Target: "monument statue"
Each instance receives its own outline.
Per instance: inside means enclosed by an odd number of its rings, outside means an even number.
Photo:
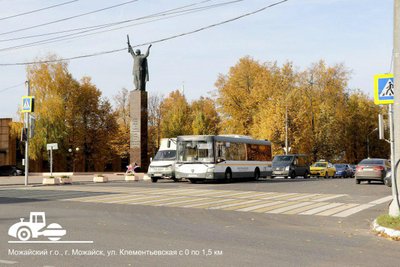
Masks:
[[[147,62],[147,58],[149,55],[150,48],[152,45],[150,44],[145,54],[141,54],[141,51],[138,49],[134,51],[133,50],[131,44],[130,46],[129,37],[128,35],[128,51],[132,56],[134,61],[133,66],[133,71],[135,90],[145,91],[146,89],[146,83],[149,79],[148,66]]]

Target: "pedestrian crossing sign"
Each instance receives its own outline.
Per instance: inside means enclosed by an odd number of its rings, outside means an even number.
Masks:
[[[393,74],[379,74],[374,76],[374,100],[375,104],[379,105],[380,104],[393,104],[394,102],[394,78]]]
[[[34,97],[32,96],[23,96],[22,99],[22,107],[21,112],[24,113],[34,112]]]

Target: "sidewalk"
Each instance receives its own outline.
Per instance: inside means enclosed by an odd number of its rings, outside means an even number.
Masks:
[[[25,176],[0,176],[0,186],[21,185],[25,184]],[[93,178],[96,173],[90,172],[92,173],[77,173],[70,176],[73,182],[93,182]],[[29,173],[28,181],[28,185],[38,185],[42,184],[42,181],[45,176],[41,173]],[[108,178],[109,181],[124,181],[125,177],[125,173],[101,173]],[[53,173],[54,176],[57,176],[57,173]]]

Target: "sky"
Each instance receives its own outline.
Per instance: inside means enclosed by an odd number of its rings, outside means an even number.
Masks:
[[[132,58],[126,50],[105,54],[100,53],[126,48],[126,35],[129,34],[131,45],[136,46],[145,52],[149,43],[153,43],[148,60],[150,81],[145,86],[150,95],[160,95],[165,97],[176,89],[182,90],[189,101],[208,96],[216,89],[214,85],[220,74],[228,74],[229,68],[235,65],[243,56],[249,56],[261,63],[276,61],[280,66],[289,61],[299,70],[304,70],[321,59],[331,65],[343,63],[351,73],[348,89],[359,89],[373,97],[373,75],[387,72],[391,71],[391,57],[393,45],[393,0],[290,0],[237,20],[175,38],[168,39],[259,10],[281,0],[139,0],[135,1],[125,0],[0,0],[0,118],[18,118],[17,112],[22,96],[26,95],[26,66],[12,64],[36,61],[54,53],[60,58],[68,58],[99,53],[102,55],[68,60],[69,70],[76,80],[89,75],[93,82],[111,102],[116,94],[123,88],[133,91]],[[52,35],[45,34],[87,27],[106,24],[128,20],[132,22],[98,30],[102,31],[123,27],[118,29],[71,39],[73,32],[59,33]],[[70,34],[62,40],[16,48],[18,46]],[[166,16],[165,12],[173,9],[175,13]],[[183,13],[183,6],[193,11]],[[33,35],[45,35],[40,37],[25,38]],[[143,18],[157,13],[161,15]]]

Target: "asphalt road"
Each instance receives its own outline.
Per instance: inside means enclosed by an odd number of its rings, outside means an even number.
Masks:
[[[388,240],[372,234],[370,224],[380,214],[386,213],[391,189],[381,184],[355,184],[353,179],[300,179],[292,180],[276,179],[256,182],[244,181],[227,184],[218,183],[192,184],[185,182],[176,183],[165,181],[154,184],[147,182],[118,182],[96,185],[90,183],[69,186],[45,187],[0,187],[1,214],[0,219],[0,266],[378,266],[397,266],[400,259],[400,246],[398,242]],[[46,224],[59,223],[68,233],[59,241],[66,242],[94,241],[92,243],[22,243],[7,234],[10,226],[24,218],[29,222],[29,213],[35,211],[46,211]],[[39,242],[48,241],[44,236],[33,240]]]

